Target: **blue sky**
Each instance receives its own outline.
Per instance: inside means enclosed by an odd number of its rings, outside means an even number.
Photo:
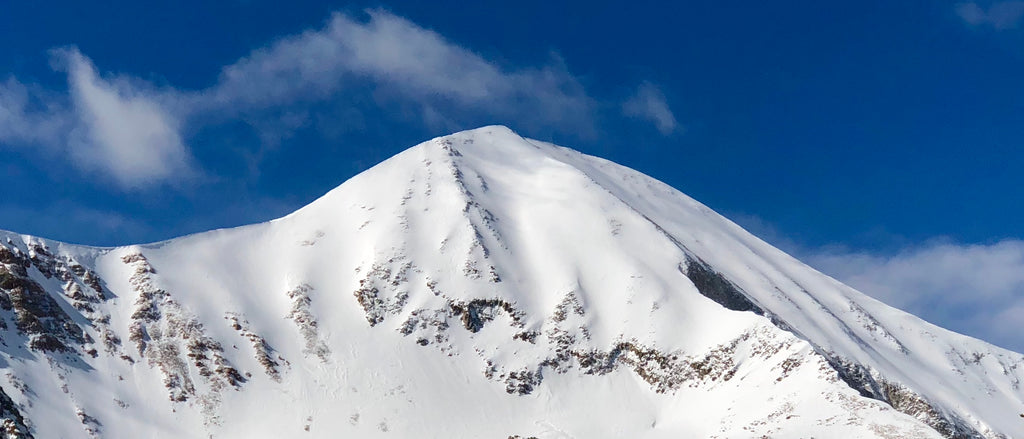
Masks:
[[[155,241],[200,231],[269,220],[297,209],[364,169],[424,139],[487,124],[506,124],[523,135],[550,141],[616,161],[663,180],[829,274],[936,323],[1024,351],[1024,346],[1024,213],[1024,150],[1024,86],[1024,1],[788,2],[603,2],[396,2],[382,3],[249,1],[207,2],[8,2],[0,17],[0,228],[78,243],[108,245]]]

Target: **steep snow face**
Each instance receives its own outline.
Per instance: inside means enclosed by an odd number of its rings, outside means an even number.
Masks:
[[[268,223],[198,234],[151,245],[102,249],[79,247],[6,232],[0,233],[0,366],[0,414],[7,437],[303,437],[508,437],[567,438],[628,437],[1024,437],[1024,393],[1019,386],[1023,356],[941,329],[873,300],[801,264],[674,189],[627,168],[557,146],[521,138],[504,127],[486,127],[424,142],[361,174],[294,214]]]

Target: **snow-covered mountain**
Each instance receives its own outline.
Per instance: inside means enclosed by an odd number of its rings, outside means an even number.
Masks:
[[[561,147],[520,137],[504,127],[485,127],[424,142],[364,172],[294,214],[263,224],[208,232],[154,244],[114,248],[84,247],[0,231],[0,414],[7,437],[65,438],[212,437],[662,438],[695,437],[1024,437],[1024,356],[940,328],[870,298],[806,266],[681,193],[636,171]]]

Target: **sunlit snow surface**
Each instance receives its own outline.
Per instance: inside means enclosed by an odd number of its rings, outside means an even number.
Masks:
[[[684,194],[635,171],[558,146],[522,138],[503,127],[486,127],[424,142],[360,174],[300,211],[268,223],[204,233],[155,244],[107,249],[84,248],[0,231],[3,244],[27,257],[35,246],[46,246],[56,261],[94,271],[102,282],[103,296],[85,307],[71,298],[72,283],[85,287],[80,274],[47,277],[33,262],[26,271],[89,337],[64,353],[35,349],[17,323],[18,309],[4,311],[1,388],[15,402],[36,438],[81,437],[423,437],[652,438],[711,437],[942,437],[934,428],[987,437],[1024,437],[1023,356],[937,327],[867,297],[780,252]],[[704,296],[692,280],[692,265],[699,264],[750,303],[754,311],[733,311]],[[112,333],[121,342],[104,344]]]

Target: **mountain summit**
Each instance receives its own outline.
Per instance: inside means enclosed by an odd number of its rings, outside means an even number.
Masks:
[[[444,437],[577,438],[776,437],[995,438],[1024,437],[1024,356],[935,326],[876,301],[802,264],[669,186],[622,166],[492,126],[434,139],[407,150],[348,181],[298,212],[267,223],[203,233],[154,244],[112,248],[77,246],[0,231],[0,417],[7,437],[39,437]]]

